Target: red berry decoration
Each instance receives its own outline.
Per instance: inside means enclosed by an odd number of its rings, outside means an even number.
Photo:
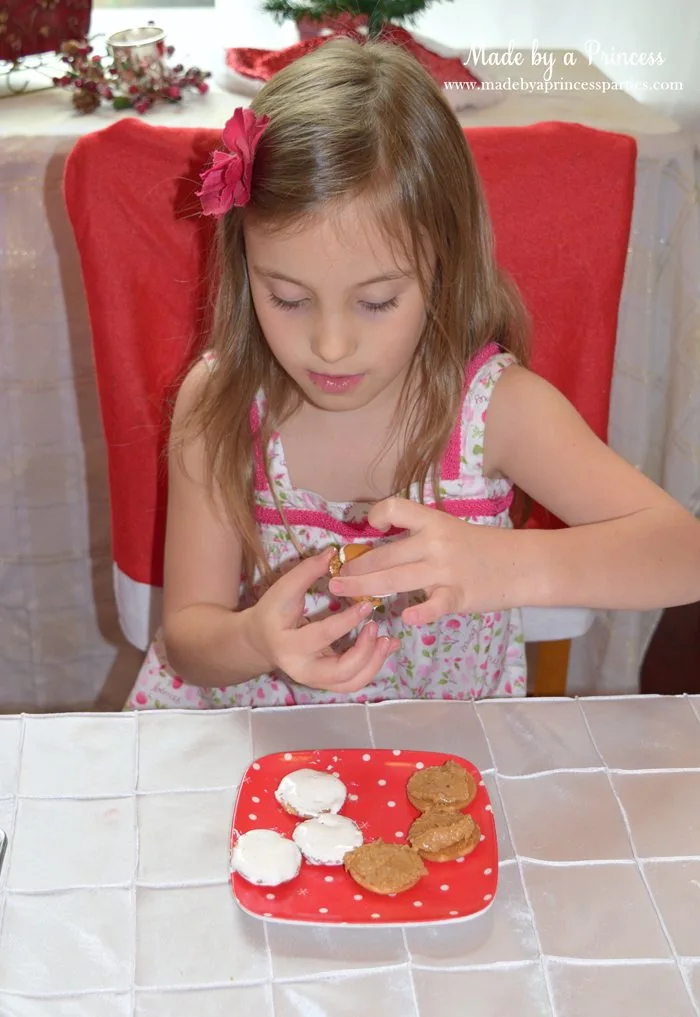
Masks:
[[[135,80],[126,87],[120,79],[115,62],[110,58],[96,54],[87,39],[65,42],[57,55],[67,67],[67,74],[52,79],[55,86],[71,90],[74,108],[83,113],[93,112],[104,101],[109,101],[117,111],[131,108],[144,115],[158,100],[173,103],[180,102],[187,89],[199,94],[204,94],[210,89],[206,81],[212,74],[196,67],[186,68],[180,62],[172,67],[164,63],[161,77],[156,81],[149,77],[146,68],[136,74]],[[174,46],[168,46],[166,50],[168,58],[173,57]]]

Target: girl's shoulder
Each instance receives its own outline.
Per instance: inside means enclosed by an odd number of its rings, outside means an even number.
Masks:
[[[507,368],[518,363],[517,358],[494,343],[490,343],[477,353],[468,364],[464,376],[461,412],[454,426],[441,463],[441,477],[443,481],[452,482],[468,480],[470,488],[474,488],[475,480],[483,471],[486,420],[489,401],[498,380]]]
[[[482,477],[489,488],[483,495],[489,496],[491,482],[486,482],[484,471],[484,459],[486,428],[490,401],[498,381],[507,369],[519,363],[517,357],[493,343],[482,349],[470,363],[466,372],[460,419],[458,427],[459,433],[453,435],[453,445],[455,452],[459,448],[459,475],[463,478],[468,477],[473,484],[473,477]],[[502,494],[502,481],[493,487],[496,494]]]
[[[519,364],[518,359],[511,353],[503,349],[495,343],[490,343],[479,352],[472,360],[468,366],[465,378],[463,408],[475,402],[482,403],[489,400],[495,386],[497,382],[507,368]]]
[[[201,357],[191,364],[179,385],[176,396],[174,409],[175,417],[184,418],[192,411],[203,396],[209,377],[208,363]]]
[[[266,402],[264,392],[262,388],[257,391],[250,409],[251,424],[254,430],[258,430],[259,422],[263,419]],[[195,369],[200,364],[200,373],[205,367],[208,369],[207,373],[215,369],[217,362],[216,352],[212,350],[204,350],[195,365]]]

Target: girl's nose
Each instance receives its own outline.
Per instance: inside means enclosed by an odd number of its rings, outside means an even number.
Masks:
[[[335,364],[351,358],[357,347],[355,330],[349,323],[345,323],[341,316],[324,316],[316,321],[311,341],[312,353],[326,364]]]

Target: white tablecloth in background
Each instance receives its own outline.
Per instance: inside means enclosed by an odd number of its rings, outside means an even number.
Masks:
[[[10,835],[9,857],[0,879],[0,1016],[5,1017],[234,1017],[465,1017],[698,1017],[700,1003],[700,698],[622,698],[465,703],[401,703],[247,711],[0,718],[0,824]],[[253,757],[287,749],[371,747],[448,751],[468,757],[481,769],[493,802],[500,847],[499,891],[489,912],[471,921],[441,927],[400,929],[302,928],[265,923],[238,910],[228,883],[228,835],[236,787]]]
[[[107,481],[86,310],[75,247],[62,203],[61,180],[65,157],[78,135],[111,122],[116,115],[107,109],[87,118],[72,115],[67,94],[57,90],[1,101],[0,110],[0,710],[84,708],[92,705],[108,678],[127,683],[138,667],[138,655],[125,645],[118,628],[112,595]],[[619,327],[610,425],[610,445],[695,511],[700,511],[700,229],[695,158],[698,140],[678,130],[676,124],[621,92],[576,91],[526,94],[511,92],[502,104],[461,114],[464,125],[520,124],[559,119],[634,134],[640,147],[633,229]],[[639,664],[659,615],[601,615],[592,632],[574,646],[570,673],[571,692],[634,692],[637,686]],[[236,103],[248,101],[216,90],[208,97],[148,114],[151,123],[182,125],[221,125]],[[557,66],[556,75],[605,81],[596,68]],[[539,71],[525,66],[518,71],[536,81]]]

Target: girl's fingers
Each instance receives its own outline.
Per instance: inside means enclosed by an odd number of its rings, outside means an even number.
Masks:
[[[399,529],[408,530],[412,533],[421,531],[429,525],[434,525],[434,510],[420,503],[414,502],[406,498],[393,496],[376,503],[370,510],[368,517],[369,524],[380,530],[386,530],[393,526]]]
[[[341,693],[348,693],[361,689],[374,679],[390,653],[398,647],[400,641],[387,637],[376,638],[376,625],[370,622],[360,634],[354,646],[341,655],[335,655],[324,662],[320,668],[314,668],[312,680],[307,683],[314,687]]]
[[[355,604],[343,611],[329,616],[320,621],[312,622],[303,629],[303,654],[310,656],[321,652],[343,636],[350,632],[372,613],[372,605],[368,602]]]
[[[428,580],[425,563],[421,562],[412,562],[382,571],[375,571],[365,576],[340,576],[331,580],[329,586],[331,592],[343,597],[370,596],[381,597],[403,592],[410,592],[424,588]]]
[[[321,687],[329,690],[334,689],[353,679],[371,660],[377,644],[377,627],[375,622],[368,622],[357,638],[353,646],[342,654],[337,654],[330,658],[325,658],[321,667],[314,675],[314,684],[318,681]]]
[[[376,676],[393,650],[395,641],[386,636],[377,640],[371,656],[366,665],[362,668],[349,680],[333,687],[334,691],[345,693],[358,691],[370,683]]]
[[[405,624],[413,626],[426,625],[437,621],[448,614],[456,613],[448,587],[439,587],[432,591],[429,599],[422,603],[407,608],[402,614],[402,619]]]
[[[319,579],[327,575],[330,561],[334,552],[332,548],[327,548],[322,552],[301,561],[278,579],[268,592],[273,593],[282,628],[294,628],[303,612],[306,593]]]
[[[391,569],[409,563],[421,561],[421,547],[409,535],[392,541],[374,546],[369,552],[350,559],[340,570],[340,577],[356,577]]]
[[[370,622],[364,629],[353,646],[342,654],[337,660],[333,686],[341,685],[355,681],[369,669],[371,670],[373,663],[382,651],[382,639],[377,639],[378,631],[376,623]],[[373,670],[371,676],[373,678],[377,670]]]

